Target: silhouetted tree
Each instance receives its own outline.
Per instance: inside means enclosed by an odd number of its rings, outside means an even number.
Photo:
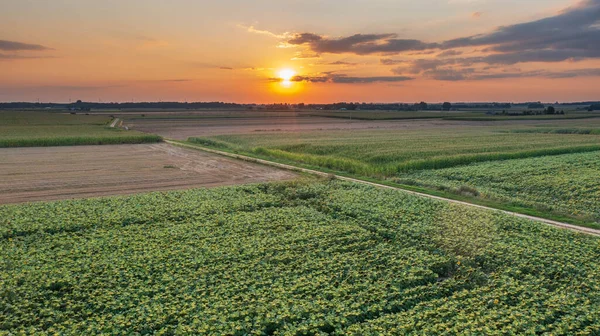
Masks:
[[[452,104],[449,102],[444,102],[442,106],[443,110],[448,111],[452,108]]]
[[[528,105],[528,109],[542,109],[546,107],[540,102],[536,102],[538,103],[531,103]]]
[[[549,106],[548,108],[547,106],[546,113],[547,114],[555,114],[556,111],[554,107],[553,106]]]

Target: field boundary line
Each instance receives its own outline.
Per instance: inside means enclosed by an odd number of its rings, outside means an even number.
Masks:
[[[246,161],[258,163],[270,166],[293,171],[306,173],[323,177],[334,176],[336,179],[373,186],[380,188],[396,190],[410,194],[467,206],[499,212],[517,217],[526,219],[538,222],[555,227],[569,230],[600,237],[600,230],[575,225],[534,216],[519,213],[495,208],[447,198],[442,197],[405,189],[349,177],[341,176],[327,173],[311,169],[299,167],[292,165],[284,164],[262,159],[250,157],[245,155],[235,154],[196,145],[192,145],[166,139],[164,141],[169,144],[182,147],[194,149],[229,157]]]

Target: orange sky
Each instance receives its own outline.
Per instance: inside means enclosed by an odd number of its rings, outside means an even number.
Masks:
[[[208,4],[190,0],[147,0],[115,1],[65,0],[61,1],[9,0],[0,13],[0,101],[66,101],[79,99],[95,101],[227,101],[244,103],[357,101],[361,102],[470,101],[576,101],[600,99],[597,88],[600,72],[600,0],[425,0],[421,1],[391,0],[322,1],[226,0]],[[296,74],[291,84],[282,85],[277,77],[280,69],[292,69]]]

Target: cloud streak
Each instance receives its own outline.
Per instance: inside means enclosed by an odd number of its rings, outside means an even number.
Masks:
[[[241,24],[236,25],[240,28],[245,30],[250,33],[267,36],[279,39],[283,39],[290,38],[291,34],[287,32],[281,34],[277,34],[267,30],[256,29],[254,25],[247,26],[242,24]]]
[[[561,71],[549,71],[543,70],[527,71],[511,70],[513,71],[492,72],[492,73],[470,68],[454,69],[450,68],[429,69],[422,73],[424,77],[437,80],[446,81],[462,81],[466,80],[475,81],[497,79],[522,78],[534,78],[532,77],[555,79],[563,78],[586,77],[600,76],[600,68],[580,69]]]
[[[31,44],[13,41],[4,40],[0,40],[0,50],[7,51],[42,51],[51,50],[53,49],[37,44]]]

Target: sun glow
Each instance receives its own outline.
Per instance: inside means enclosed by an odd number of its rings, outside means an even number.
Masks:
[[[280,68],[273,73],[273,80],[270,87],[271,91],[279,95],[291,96],[297,94],[303,90],[304,85],[301,81],[297,79],[298,73],[297,71],[293,69],[288,67],[283,67],[285,68]]]
[[[296,73],[294,70],[290,69],[283,69],[278,72],[279,79],[280,78],[285,82],[290,82],[292,79],[296,74]]]

